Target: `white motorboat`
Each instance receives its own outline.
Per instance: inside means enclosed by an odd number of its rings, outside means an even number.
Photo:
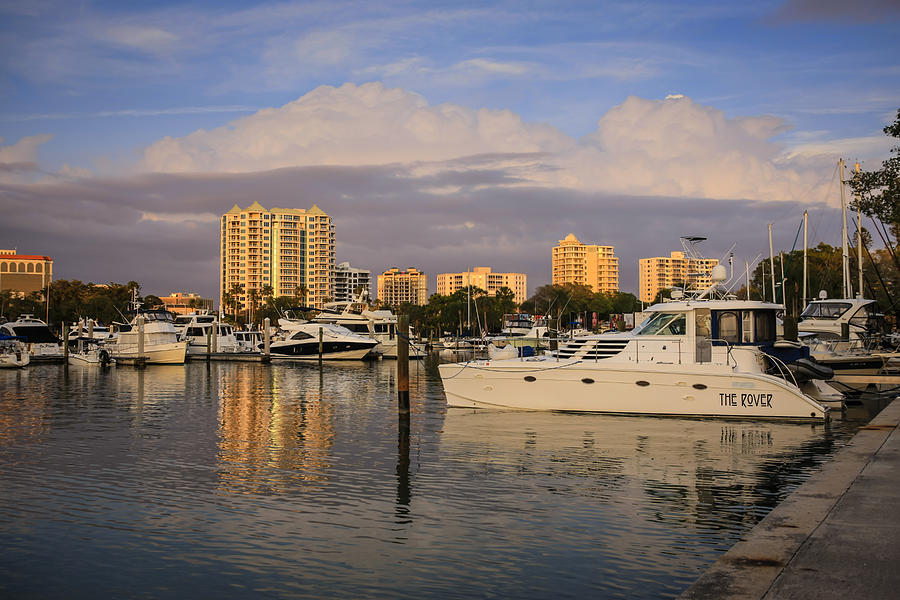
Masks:
[[[257,330],[235,330],[234,333],[235,339],[238,345],[239,352],[244,353],[259,353],[264,341],[262,332]]]
[[[79,338],[69,341],[70,350],[68,354],[68,364],[73,365],[104,366],[108,366],[115,363],[110,352],[105,346],[105,341],[92,338]]]
[[[22,339],[15,337],[11,337],[0,333],[0,368],[19,368],[28,365],[30,361],[30,357],[27,346]]]
[[[802,334],[813,335],[821,340],[841,340],[844,328],[849,333],[848,340],[867,340],[884,329],[884,316],[878,312],[875,300],[859,298],[846,298],[832,299],[822,298],[810,302],[803,311],[798,322],[798,331]]]
[[[46,323],[30,314],[23,314],[15,321],[0,325],[0,333],[10,337],[18,337],[26,345],[31,362],[43,360],[48,361],[62,360],[63,355],[60,340],[52,333]]]
[[[356,334],[341,326],[329,323],[317,323],[293,321],[288,322],[282,319],[278,322],[285,330],[283,334],[275,338],[270,344],[270,359],[314,360],[319,358],[320,336],[321,332],[322,359],[356,360],[365,358],[372,353],[378,342],[368,337]],[[262,344],[257,348],[262,350]]]
[[[179,341],[174,326],[174,320],[172,314],[164,310],[139,310],[128,324],[118,324],[118,334],[115,342],[107,346],[113,359],[135,359],[143,357],[146,364],[183,364],[185,360],[187,341]],[[140,347],[139,319],[143,318],[143,348]]]
[[[649,317],[632,332],[582,336],[561,345],[556,355],[520,359],[476,361],[438,365],[449,407],[457,407],[752,418],[780,418],[817,421],[827,419],[829,409],[816,400],[820,389],[811,381],[832,375],[808,359],[808,350],[798,344],[776,345],[776,314],[782,305],[723,297],[711,298],[727,275],[723,266],[713,270],[713,285],[697,297],[654,305],[648,311]]]
[[[212,352],[227,353],[234,353],[245,352],[235,336],[234,330],[232,326],[218,321],[214,314],[202,313],[191,313],[183,315],[177,315],[174,319],[174,327],[180,338],[188,342],[187,354],[206,354],[208,347]],[[211,339],[210,334],[215,331],[215,339]]]
[[[371,310],[366,300],[367,293],[364,289],[356,300],[350,301],[334,302],[326,304],[321,312],[309,321],[315,323],[330,323],[339,325],[359,335],[368,337],[378,342],[374,352],[386,358],[397,358],[398,339],[397,334],[398,317],[388,310]],[[415,344],[411,332],[406,332],[410,341],[409,350],[409,358],[424,358],[426,354],[424,348]],[[278,325],[282,325],[281,319]]]

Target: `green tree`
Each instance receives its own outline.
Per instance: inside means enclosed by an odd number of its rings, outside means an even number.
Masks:
[[[861,211],[876,222],[876,228],[879,222],[884,229],[878,233],[889,234],[885,239],[885,245],[894,252],[889,237],[893,236],[895,243],[900,237],[900,145],[891,148],[892,156],[883,162],[881,169],[869,172],[863,171],[853,176],[851,184],[858,197],[858,203]],[[895,121],[883,129],[886,135],[900,139],[900,109],[898,109]]]

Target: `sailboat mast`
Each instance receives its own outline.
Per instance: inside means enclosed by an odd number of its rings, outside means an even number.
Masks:
[[[803,272],[802,295],[802,307],[805,308],[807,303],[807,279],[808,257],[808,242],[807,235],[808,215],[808,211],[805,210],[803,215],[804,233]]]
[[[863,262],[862,255],[863,245],[861,223],[861,199],[859,193],[857,193],[857,241],[858,263],[859,285],[858,291],[860,299],[864,297],[863,276]],[[856,176],[859,177],[860,171],[860,163],[855,163]]]
[[[771,281],[772,301],[773,303],[777,301],[776,295],[775,280],[774,257],[773,245],[772,232],[772,225],[771,222],[768,226],[768,230],[770,253],[770,263]]]
[[[850,279],[849,258],[848,242],[847,219],[847,210],[844,186],[844,163],[842,157],[839,161],[839,174],[842,212],[842,255],[843,285],[843,292],[844,298],[852,298],[852,292]]]

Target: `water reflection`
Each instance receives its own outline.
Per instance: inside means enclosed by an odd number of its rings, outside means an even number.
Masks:
[[[335,597],[673,597],[849,436],[849,430],[802,425],[536,413],[447,411],[438,375],[418,364],[410,372],[411,418],[398,418],[395,363],[286,364],[194,363],[179,367],[84,369],[47,366],[0,374],[0,588],[0,597],[217,596]]]

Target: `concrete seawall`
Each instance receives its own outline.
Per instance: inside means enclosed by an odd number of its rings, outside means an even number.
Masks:
[[[687,599],[757,598],[826,599],[881,598],[900,597],[900,418],[900,401],[895,401],[859,430],[849,443],[805,483],[796,490],[760,522],[701,576],[681,597]]]

